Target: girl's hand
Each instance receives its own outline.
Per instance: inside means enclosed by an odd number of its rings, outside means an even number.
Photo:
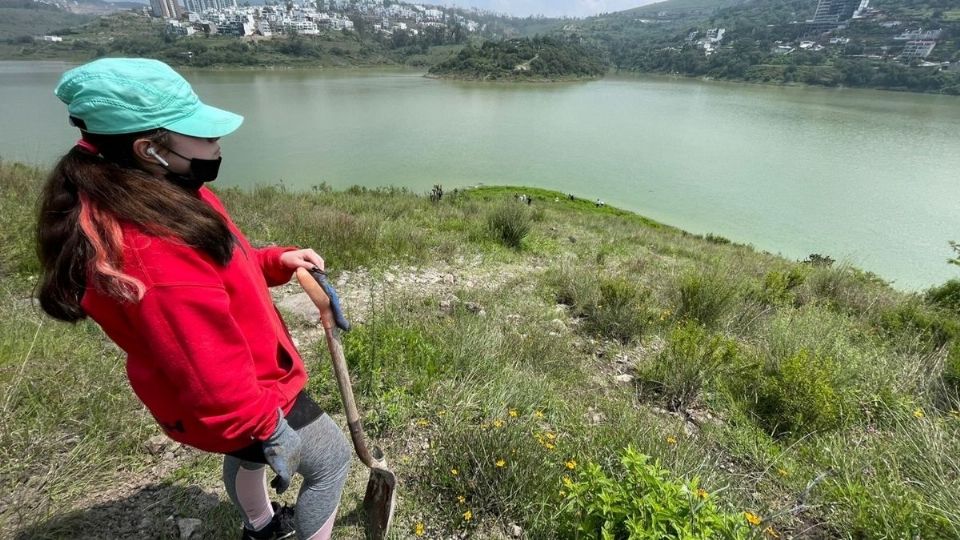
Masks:
[[[281,254],[280,259],[281,264],[286,268],[293,270],[300,267],[311,269],[317,267],[324,271],[324,260],[312,249],[302,249],[300,250],[288,251]]]

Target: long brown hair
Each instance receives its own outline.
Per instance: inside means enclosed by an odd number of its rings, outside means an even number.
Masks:
[[[159,131],[118,135],[83,134],[83,139],[97,148],[99,155],[80,146],[73,147],[59,160],[47,179],[41,196],[37,229],[38,255],[43,269],[37,292],[42,310],[55,318],[73,323],[85,317],[80,303],[88,282],[98,290],[120,300],[134,302],[143,297],[144,285],[122,271],[122,222],[131,223],[156,236],[171,237],[199,250],[221,265],[226,265],[231,259],[235,241],[222,216],[193,193],[140,169],[133,155],[133,142],[139,138],[146,138],[162,144],[169,134]]]

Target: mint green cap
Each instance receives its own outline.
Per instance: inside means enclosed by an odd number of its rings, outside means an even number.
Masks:
[[[68,114],[84,121],[86,132],[108,135],[142,132],[161,128],[185,135],[204,138],[222,137],[236,130],[244,120],[242,116],[202,103],[187,81],[164,62],[149,59],[107,58],[94,61],[72,69],[64,73],[55,91],[56,96],[67,105]]]

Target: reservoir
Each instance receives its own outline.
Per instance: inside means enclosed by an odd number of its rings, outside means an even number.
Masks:
[[[960,275],[960,269],[945,262],[953,254],[947,242],[960,239],[960,98],[866,90],[766,86],[633,76],[611,76],[600,81],[556,84],[493,84],[432,80],[418,72],[373,70],[184,71],[203,101],[245,115],[244,126],[221,141],[224,159],[218,186],[281,184],[297,191],[324,183],[335,188],[395,185],[422,193],[439,183],[446,189],[476,185],[527,185],[552,189],[628,209],[664,223],[699,234],[712,233],[796,260],[817,252],[879,274],[900,289],[918,290]],[[49,165],[78,138],[52,88],[68,65],[55,62],[0,62],[0,158]]]

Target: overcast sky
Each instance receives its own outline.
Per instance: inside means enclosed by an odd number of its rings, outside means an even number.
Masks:
[[[446,0],[444,3],[461,7],[476,7],[493,11],[506,13],[516,16],[524,16],[540,14],[553,17],[564,16],[574,16],[583,17],[605,12],[619,11],[651,3],[656,0]]]

